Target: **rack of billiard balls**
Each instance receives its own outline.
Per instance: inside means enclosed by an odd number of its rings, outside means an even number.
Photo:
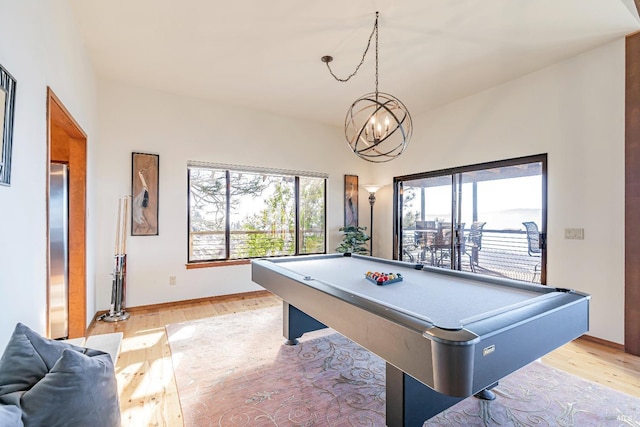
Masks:
[[[364,275],[368,280],[378,285],[382,285],[387,284],[398,282],[403,280],[402,274],[398,273],[389,273],[373,272],[369,271]]]

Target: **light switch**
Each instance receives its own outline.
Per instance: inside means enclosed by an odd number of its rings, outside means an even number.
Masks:
[[[565,228],[564,231],[564,238],[567,239],[580,240],[584,240],[584,229],[582,228]]]

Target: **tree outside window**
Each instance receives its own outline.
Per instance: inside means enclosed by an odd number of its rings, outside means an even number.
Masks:
[[[193,262],[320,253],[325,253],[325,198],[326,178],[277,173],[270,170],[254,170],[248,171],[190,166],[188,170],[189,190],[189,262]]]

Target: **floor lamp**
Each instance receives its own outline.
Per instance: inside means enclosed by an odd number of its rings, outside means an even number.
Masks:
[[[364,185],[364,188],[369,192],[370,214],[370,255],[373,256],[373,208],[376,200],[375,193],[384,186],[382,185],[369,184],[371,185]]]

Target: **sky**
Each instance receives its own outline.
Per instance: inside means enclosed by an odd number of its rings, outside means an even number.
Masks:
[[[477,184],[478,192],[478,220],[487,222],[486,228],[493,229],[524,229],[522,221],[533,221],[541,225],[542,192],[541,175],[533,176],[480,182]],[[427,187],[425,195],[426,220],[432,220],[436,217],[441,220],[449,220],[451,209],[451,186]],[[462,193],[462,220],[470,223],[472,218],[472,184],[463,184]],[[420,212],[420,197],[419,192],[417,196],[411,203],[410,210]]]

